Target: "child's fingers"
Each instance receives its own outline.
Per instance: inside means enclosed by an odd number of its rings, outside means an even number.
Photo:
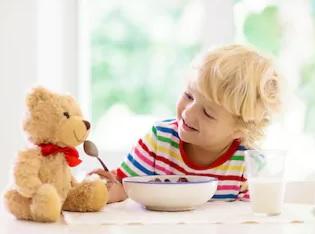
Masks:
[[[99,169],[95,169],[88,173],[87,175],[98,174],[99,173],[103,173],[101,172],[105,170],[104,169],[98,168]]]
[[[114,176],[117,176],[117,170],[115,169],[110,171]]]
[[[90,171],[92,172],[88,173],[88,175],[96,174],[102,177],[107,177],[107,173],[106,175],[107,172],[101,169],[97,169],[99,170]]]
[[[88,174],[88,175],[97,174],[102,177],[104,177],[112,181],[115,181],[115,175],[114,175],[110,172],[108,172],[102,169],[96,169],[94,170],[89,173]]]
[[[107,178],[111,181],[116,181],[116,178],[115,180],[116,176],[110,172],[106,172],[108,177]]]

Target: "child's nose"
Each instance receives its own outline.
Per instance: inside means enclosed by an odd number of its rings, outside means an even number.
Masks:
[[[193,102],[190,103],[185,106],[185,111],[193,114],[196,113],[197,107],[197,105]]]
[[[192,104],[187,105],[184,110],[183,113],[183,117],[186,119],[187,118],[193,121],[196,119],[196,116],[198,112],[197,113],[197,109],[195,105],[191,103]]]

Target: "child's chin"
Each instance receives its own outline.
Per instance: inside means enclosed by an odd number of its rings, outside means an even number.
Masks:
[[[181,140],[187,143],[192,143],[192,136],[190,136],[190,134],[180,130],[178,133]]]

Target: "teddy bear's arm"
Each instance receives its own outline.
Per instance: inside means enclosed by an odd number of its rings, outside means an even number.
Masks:
[[[31,149],[19,152],[17,162],[15,168],[14,167],[15,182],[19,193],[26,197],[31,197],[37,190],[42,183],[38,175],[41,164],[41,156],[39,151],[35,149]]]

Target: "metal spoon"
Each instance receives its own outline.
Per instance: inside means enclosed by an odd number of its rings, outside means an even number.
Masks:
[[[109,171],[107,167],[104,163],[99,157],[98,149],[97,149],[96,145],[92,142],[88,140],[84,141],[83,147],[86,154],[93,157],[97,158],[98,160],[101,164],[104,169],[104,170],[108,172]]]
[[[101,164],[105,171],[109,172],[109,170],[102,160],[100,159],[98,155],[99,155],[98,150],[95,144],[92,142],[88,140],[85,140],[83,146],[84,150],[87,155],[97,158],[98,160]],[[120,183],[116,178],[109,173],[109,177],[111,177],[111,181],[115,183]]]

